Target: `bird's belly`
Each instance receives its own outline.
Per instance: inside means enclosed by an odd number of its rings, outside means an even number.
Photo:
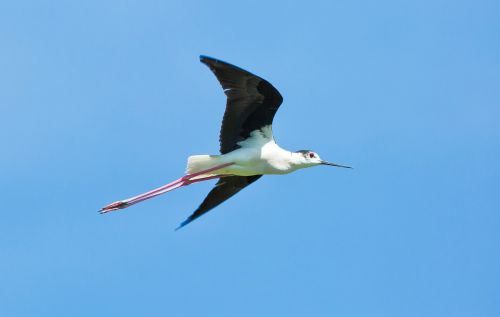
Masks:
[[[234,164],[225,168],[222,172],[226,174],[238,176],[250,176],[254,175],[275,174],[285,174],[289,172],[281,169],[278,169],[268,164],[256,162],[258,164]]]
[[[221,173],[239,176],[246,176],[270,174],[286,174],[291,172],[288,163],[277,159],[270,159],[262,155],[261,151],[250,149],[241,149],[241,151],[237,150],[232,153],[226,158],[228,162],[233,162],[233,164],[221,170]]]

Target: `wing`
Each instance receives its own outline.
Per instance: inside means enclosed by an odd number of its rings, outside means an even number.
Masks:
[[[230,152],[238,148],[237,143],[247,138],[252,131],[259,129],[267,125],[271,125],[274,117],[283,100],[279,92],[267,81],[240,68],[225,62],[205,56],[200,56],[200,61],[208,66],[215,75],[222,86],[227,97],[227,103],[220,133],[220,152],[223,154]]]
[[[254,176],[231,176],[220,178],[213,189],[211,190],[197,210],[184,221],[180,225],[177,229],[183,227],[212,209],[231,197],[240,191],[240,190],[254,182],[263,175],[256,175]]]

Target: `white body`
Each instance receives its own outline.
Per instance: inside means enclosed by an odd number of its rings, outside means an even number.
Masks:
[[[188,157],[188,164],[186,173],[190,174],[219,165],[227,163],[233,163],[233,164],[220,170],[214,171],[212,175],[225,175],[246,176],[270,174],[285,174],[290,173],[298,169],[316,165],[315,162],[305,162],[303,156],[297,153],[288,151],[280,147],[276,144],[272,135],[272,130],[271,126],[267,126],[259,130],[253,131],[247,139],[238,143],[240,148],[226,154],[220,155],[199,155]]]

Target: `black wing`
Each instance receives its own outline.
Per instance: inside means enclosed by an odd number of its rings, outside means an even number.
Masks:
[[[184,221],[180,225],[177,229],[183,227],[212,209],[231,197],[240,191],[240,190],[254,182],[263,175],[256,175],[254,176],[232,176],[224,177],[220,178],[213,189],[211,190],[197,210]]]
[[[283,99],[279,92],[267,81],[240,68],[225,62],[205,56],[200,56],[200,61],[208,66],[216,76],[222,86],[227,97],[227,103],[220,133],[220,152],[223,154],[230,152],[238,148],[237,143],[247,138],[252,131],[259,129],[267,125],[271,125],[276,112],[281,104]]]

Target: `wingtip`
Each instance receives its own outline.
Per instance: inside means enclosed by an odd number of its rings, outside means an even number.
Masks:
[[[177,231],[185,226],[191,222],[192,220],[188,218],[189,219],[187,219],[180,224],[175,230],[176,231]]]
[[[199,56],[200,62],[204,63],[209,60],[215,61],[219,61],[218,60],[212,57],[205,55],[201,55]]]

